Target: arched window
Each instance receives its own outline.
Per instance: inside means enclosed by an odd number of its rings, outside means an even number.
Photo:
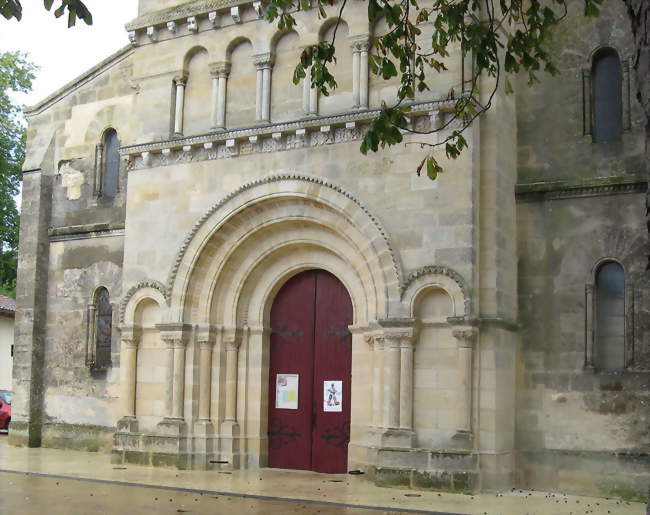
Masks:
[[[625,366],[625,333],[626,329],[625,310],[625,281],[623,268],[619,263],[609,261],[601,265],[596,272],[595,289],[595,328],[593,354],[593,362],[596,369],[610,371],[623,370]]]
[[[109,129],[104,133],[103,150],[101,172],[101,188],[100,193],[102,197],[114,198],[118,190],[119,166],[120,162],[119,155],[119,142],[117,132],[113,129]]]
[[[621,62],[616,51],[610,48],[605,48],[598,51],[593,57],[591,75],[593,105],[592,109],[593,123],[593,142],[601,142],[616,141],[621,139],[623,130],[623,103],[622,99],[623,87],[623,78]]]
[[[111,347],[112,325],[112,308],[108,290],[103,287],[99,287],[95,294],[95,303],[94,359],[92,364],[92,368],[99,369],[107,368],[111,363]]]

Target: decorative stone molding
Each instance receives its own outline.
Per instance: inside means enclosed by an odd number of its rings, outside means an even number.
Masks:
[[[209,68],[210,74],[214,77],[228,77],[230,73],[231,69],[231,63],[227,61],[220,61],[209,64]]]
[[[222,22],[222,15],[219,13],[215,11],[208,13],[208,18],[209,22],[212,26],[215,29],[220,27]]]
[[[223,198],[215,204],[198,220],[185,238],[177,254],[167,280],[168,289],[163,290],[167,292],[172,290],[180,264],[193,238],[209,218],[226,203],[247,190],[266,184],[292,180],[304,181],[322,185],[339,193],[356,204],[369,218],[381,236],[390,254],[393,271],[398,280],[401,280],[401,267],[398,263],[396,255],[388,237],[387,232],[379,221],[362,202],[346,190],[320,177],[295,174],[278,174],[254,180],[244,184]]]
[[[175,21],[168,21],[166,25],[169,32],[173,34],[175,34],[177,30],[177,25]]]
[[[148,37],[150,41],[155,42],[158,40],[158,35],[157,28],[152,26],[148,27],[147,27],[146,31],[147,37]]]
[[[626,175],[575,180],[546,181],[526,184],[519,184],[515,186],[516,201],[521,202],[530,202],[560,199],[597,196],[616,194],[643,193],[647,190],[647,178],[642,175],[631,174]]]
[[[457,341],[459,347],[465,347],[472,348],[477,338],[478,332],[477,328],[473,327],[458,327],[452,330],[452,334]]]
[[[256,68],[259,69],[270,68],[273,66],[275,57],[271,51],[266,53],[257,54],[252,56],[253,62]]]
[[[189,335],[191,328],[191,326],[187,324],[157,324],[156,327],[158,329],[161,339],[173,347],[182,347],[186,346],[189,340]]]
[[[465,301],[465,312],[466,316],[472,314],[472,306],[469,287],[464,279],[459,273],[448,267],[441,265],[429,265],[421,268],[411,273],[406,279],[402,287],[401,292],[403,297],[405,292],[412,283],[419,278],[428,275],[442,275],[450,278],[457,284],[463,294]]]
[[[370,49],[370,44],[369,35],[364,35],[353,38],[351,42],[351,47],[354,52],[366,52]]]
[[[241,23],[241,19],[239,7],[235,6],[230,8],[230,15],[233,21],[233,22],[238,24]]]
[[[186,86],[188,77],[184,74],[176,76],[175,76],[173,80],[176,85],[179,86]]]
[[[195,16],[191,16],[187,18],[187,25],[188,31],[191,33],[197,33],[199,28],[197,20]]]
[[[120,154],[131,161],[130,170],[135,170],[169,165],[175,163],[170,154],[181,151],[183,147],[190,145],[193,156],[192,161],[199,161],[213,158],[203,152],[205,143],[223,144],[228,140],[234,140],[239,144],[247,142],[252,143],[251,137],[257,137],[259,142],[278,133],[283,134],[283,145],[275,145],[275,151],[289,150],[307,145],[316,146],[359,140],[363,138],[368,129],[370,121],[378,114],[379,110],[351,112],[347,114],[276,124],[270,124],[259,127],[221,131],[197,136],[173,138],[173,140],[121,147]],[[435,106],[441,109],[450,109],[452,105],[449,100],[412,105],[412,115],[428,117]],[[214,73],[228,73],[228,63],[214,63]],[[254,145],[246,147],[249,150],[230,155],[243,155],[262,151],[262,147]],[[144,152],[148,152],[145,160],[142,156]],[[182,82],[183,76],[177,77]]]
[[[263,19],[265,14],[264,6],[263,5],[261,1],[254,1],[252,4],[253,8],[257,15],[258,19]]]
[[[168,291],[163,284],[154,280],[144,280],[131,287],[124,296],[120,304],[119,319],[122,325],[124,322],[125,309],[129,301],[135,294],[138,291],[145,288],[152,288],[158,290],[162,295],[166,302],[169,302],[169,296]]]

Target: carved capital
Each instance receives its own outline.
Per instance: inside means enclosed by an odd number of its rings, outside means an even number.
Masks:
[[[197,334],[197,342],[199,345],[200,349],[204,349],[211,350],[216,342],[217,329],[212,326],[199,326]]]
[[[369,35],[356,36],[358,37],[351,38],[351,46],[354,53],[364,52],[368,52],[370,45]]]
[[[210,63],[209,68],[210,74],[214,77],[228,77],[231,69],[231,63],[227,61],[222,61],[218,62]]]
[[[179,347],[184,347],[187,345],[189,338],[190,326],[185,324],[159,324],[155,327],[159,330],[160,338],[166,343],[168,347],[178,348]]]
[[[457,341],[458,346],[463,347],[473,347],[477,337],[478,333],[477,328],[473,327],[462,327],[453,329],[452,333],[454,337]]]
[[[135,337],[126,337],[122,336],[121,339],[126,349],[137,349],[139,345],[140,341],[140,339]]]
[[[242,340],[242,329],[235,327],[231,327],[227,328],[224,328],[223,338],[223,342],[227,351],[234,351],[238,350]]]
[[[266,53],[258,54],[252,56],[254,64],[257,69],[269,69],[273,66],[274,60],[274,54],[270,52]]]
[[[185,87],[187,83],[187,75],[178,75],[173,79],[176,86],[180,86]]]
[[[128,327],[123,325],[121,328],[120,340],[125,344],[126,348],[131,349],[137,348],[140,342],[141,338],[141,328],[133,326]],[[94,308],[94,306],[91,307]]]

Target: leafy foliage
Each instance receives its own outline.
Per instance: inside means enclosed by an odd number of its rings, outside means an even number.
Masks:
[[[92,16],[89,10],[81,0],[60,0],[60,5],[54,11],[54,16],[58,18],[64,15],[67,10],[68,18],[68,27],[74,26],[78,18],[82,20],[88,25],[92,25]],[[9,20],[13,18],[19,21],[22,19],[22,6],[20,0],[0,0],[0,15]],[[49,11],[53,8],[54,0],[43,0],[44,7]]]
[[[21,107],[13,104],[8,92],[28,92],[31,88],[35,67],[27,59],[25,55],[19,52],[0,52],[0,291],[9,292],[15,291],[15,286],[19,224],[19,215],[14,198],[19,192],[21,168],[25,157],[25,130],[21,116]]]
[[[452,117],[443,125],[426,133],[448,129],[454,122],[460,122],[460,129],[454,130],[439,143],[420,143],[431,150],[417,169],[418,174],[426,166],[428,176],[433,180],[442,169],[433,154],[433,147],[443,146],[447,157],[455,159],[468,144],[462,134],[477,116],[489,109],[502,77],[506,92],[513,91],[507,75],[522,72],[527,73],[530,85],[535,82],[540,71],[556,75],[558,70],[545,47],[560,22],[566,15],[569,0],[432,0],[422,7],[417,0],[368,0],[368,19],[371,25],[383,16],[390,30],[384,35],[373,37],[369,63],[372,73],[386,80],[396,77],[401,81],[395,105],[383,105],[381,112],[373,122],[361,145],[361,153],[402,142],[404,132],[418,133],[407,125],[408,104],[415,94],[429,89],[427,81],[431,74],[447,70],[445,62],[452,45],[458,45],[463,57],[473,59],[474,73],[457,97],[454,91],[448,97],[455,100]],[[336,62],[336,28],[331,41],[321,41],[304,49],[294,73],[294,84],[306,79],[325,96],[338,85],[327,66]],[[309,0],[271,0],[265,15],[270,22],[276,21],[280,30],[291,30],[297,23],[292,13],[313,7]],[[586,17],[597,16],[603,0],[582,0]],[[327,17],[327,7],[333,7],[337,0],[313,0],[320,17]],[[493,78],[491,91],[479,96],[478,79],[481,75]],[[423,37],[422,24],[432,24],[431,37]],[[348,1],[342,0],[338,6],[338,24]]]

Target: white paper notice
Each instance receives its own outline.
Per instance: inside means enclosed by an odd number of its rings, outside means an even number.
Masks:
[[[326,412],[342,412],[343,396],[343,392],[342,381],[328,380],[324,382],[324,405],[323,410]]]
[[[276,379],[276,403],[275,407],[281,409],[289,409],[298,410],[298,394],[299,374],[277,374]]]

